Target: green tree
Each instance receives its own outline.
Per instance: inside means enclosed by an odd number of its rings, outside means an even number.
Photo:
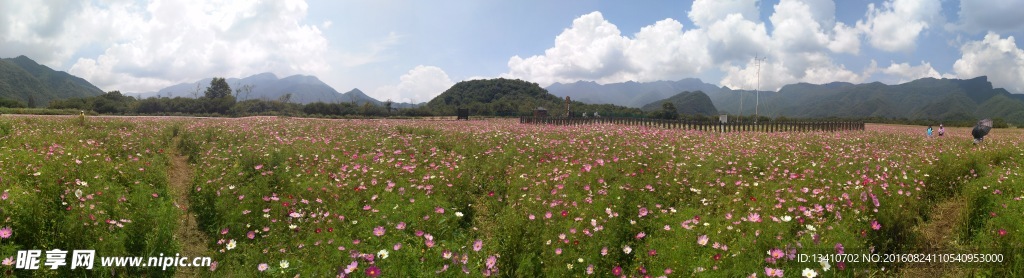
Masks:
[[[205,98],[215,99],[219,99],[224,98],[230,96],[232,92],[230,87],[224,78],[215,77],[211,82],[209,87],[205,90]]]

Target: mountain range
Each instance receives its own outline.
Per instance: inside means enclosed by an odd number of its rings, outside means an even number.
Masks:
[[[705,83],[695,78],[689,78],[676,81],[634,82],[614,83],[602,85],[591,81],[581,81],[567,84],[555,83],[545,88],[551,93],[561,98],[568,96],[573,100],[591,104],[612,104],[639,108],[650,103],[666,99],[684,91],[701,91],[707,93],[717,92],[721,89],[717,86]]]
[[[305,104],[316,102],[334,103],[349,102],[361,105],[368,103],[379,106],[383,105],[383,102],[368,96],[357,88],[344,93],[340,93],[314,76],[304,75],[294,75],[283,78],[279,78],[272,73],[262,73],[243,78],[229,78],[225,80],[231,86],[238,101],[253,99],[274,100],[280,99],[287,94],[291,94],[288,101]],[[211,82],[212,78],[207,78],[190,83],[183,83],[164,88],[156,92],[142,93],[129,93],[128,95],[140,98],[159,97],[187,97],[192,98],[202,95]],[[412,104],[397,104],[393,106],[398,108],[414,106]]]
[[[39,64],[25,56],[19,56],[14,58],[0,59],[0,99],[16,100],[29,105],[39,107],[45,106],[52,100],[88,97],[100,95],[103,91],[85,80],[62,71],[56,71],[46,66]]]
[[[946,79],[924,78],[901,84],[889,85],[877,82],[861,84],[838,82],[823,84],[801,83],[786,85],[777,91],[763,91],[735,90],[706,83],[699,79],[689,78],[676,81],[632,82],[600,84],[594,82],[556,83],[543,90],[530,82],[520,83],[510,80],[479,83],[465,83],[453,87],[431,101],[437,107],[451,108],[458,104],[479,103],[480,110],[489,110],[495,113],[528,112],[540,105],[563,106],[546,95],[564,100],[566,96],[590,109],[625,112],[622,106],[647,110],[658,109],[663,101],[673,102],[679,112],[703,114],[716,110],[720,113],[748,115],[757,114],[770,117],[819,118],[823,117],[928,119],[942,121],[967,121],[979,118],[1001,118],[1011,123],[1024,124],[1024,95],[1011,93],[1001,88],[994,88],[985,75],[970,79]],[[41,65],[23,55],[13,58],[0,59],[0,99],[14,100],[39,107],[45,106],[53,100],[99,96],[103,91],[82,78]],[[258,99],[275,100],[291,93],[290,101],[303,104],[320,101],[329,103],[352,102],[359,104],[383,105],[381,101],[368,96],[358,89],[340,93],[314,76],[298,75],[280,78],[269,72],[242,78],[233,78],[226,80],[235,92],[237,100]],[[149,93],[125,95],[140,97],[192,97],[202,95],[212,78],[189,83],[183,83]],[[494,91],[502,88],[519,90],[525,94],[505,94]],[[393,103],[394,108],[417,107],[425,104]],[[700,91],[700,95],[680,93]],[[483,92],[486,97],[472,95]],[[705,95],[712,103],[705,103]],[[501,105],[488,105],[499,101]]]
[[[1012,123],[1024,123],[1024,95],[1011,93],[1001,88],[994,88],[985,75],[970,79],[946,79],[924,78],[901,84],[889,85],[878,82],[859,84],[836,82],[825,84],[798,83],[784,86],[778,91],[766,91],[736,90],[704,83],[697,79],[685,79],[678,81],[663,81],[643,83],[629,82],[600,85],[592,82],[579,82],[567,84],[554,84],[548,87],[549,91],[559,97],[569,96],[573,99],[585,102],[597,100],[630,107],[641,107],[666,101],[668,97],[643,103],[654,96],[670,96],[685,91],[701,91],[707,94],[720,113],[750,115],[757,114],[772,117],[780,116],[802,118],[840,117],[847,118],[866,118],[871,117],[890,118],[927,119],[941,121],[964,121],[981,118],[1001,118]]]
[[[665,102],[672,103],[677,113],[688,115],[715,116],[719,112],[708,95],[700,91],[691,92],[685,91],[670,97],[663,100],[652,102],[642,107],[642,110],[649,112],[656,111],[662,109]]]

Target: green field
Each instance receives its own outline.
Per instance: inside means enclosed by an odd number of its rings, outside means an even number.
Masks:
[[[945,137],[925,138],[923,126],[868,125],[865,132],[720,133],[609,125],[562,126],[524,125],[505,119],[465,121],[291,119],[287,118],[196,119],[167,117],[113,118],[8,115],[0,118],[0,255],[0,274],[30,277],[183,277],[332,277],[336,276],[431,277],[576,277],[580,276],[763,277],[782,271],[779,276],[796,277],[813,272],[818,276],[1024,276],[1024,189],[1024,136],[1018,129],[996,130],[981,145],[972,145],[967,128],[949,128]],[[102,267],[90,270],[41,267],[37,270],[14,269],[17,250],[96,250],[96,256],[210,256],[215,264],[201,267]],[[860,254],[877,254],[881,260],[931,259],[932,263],[866,262]],[[812,255],[861,259],[857,262],[801,260]],[[949,261],[999,259],[1001,263]]]

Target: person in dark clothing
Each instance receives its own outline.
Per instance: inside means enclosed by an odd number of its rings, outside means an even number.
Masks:
[[[978,144],[978,143],[982,142],[984,136],[986,135],[984,131],[980,126],[976,126],[972,131],[972,135],[974,138],[974,144]]]

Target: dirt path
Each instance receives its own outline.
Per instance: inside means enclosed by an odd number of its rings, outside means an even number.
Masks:
[[[966,214],[967,202],[964,198],[958,196],[946,200],[936,205],[931,212],[929,221],[918,225],[917,229],[923,237],[922,246],[918,246],[926,253],[936,253],[951,252],[959,249],[959,240],[960,230]],[[965,269],[958,268],[955,263],[934,263],[921,266],[906,266],[901,269],[900,277],[928,277],[932,278],[947,277],[966,277],[967,273]]]
[[[174,147],[170,147],[171,163],[170,169],[168,170],[170,187],[169,191],[173,195],[175,204],[183,213],[176,230],[174,234],[181,246],[180,255],[190,257],[211,256],[207,247],[206,237],[198,228],[194,213],[190,208],[189,201],[189,197],[191,190],[192,170],[187,161],[187,157],[180,155]],[[175,277],[197,277],[207,268],[201,267],[178,267]],[[174,146],[176,146],[180,138],[176,138]]]

